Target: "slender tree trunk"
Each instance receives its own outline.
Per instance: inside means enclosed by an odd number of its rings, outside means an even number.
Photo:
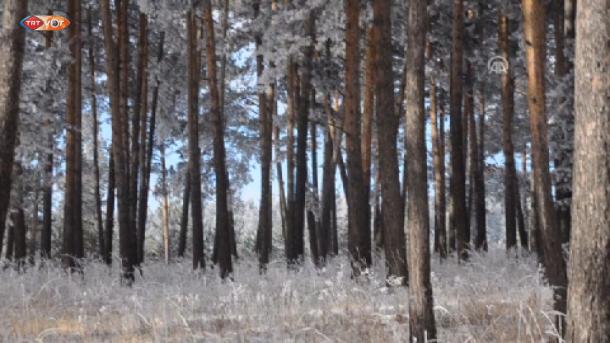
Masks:
[[[427,340],[435,340],[436,332],[433,305],[432,287],[430,277],[430,252],[429,231],[427,165],[425,130],[426,121],[424,104],[425,90],[425,64],[424,55],[427,20],[427,0],[412,1],[409,5],[407,36],[407,43],[409,47],[406,58],[409,62],[407,69],[407,84],[406,88],[407,108],[406,121],[407,153],[409,157],[409,165],[407,177],[407,209],[408,224],[410,232],[409,247],[409,273],[410,277],[409,298],[409,318],[410,342],[423,342]]]
[[[273,125],[270,106],[264,86],[259,86],[258,94],[259,108],[260,141],[261,155],[260,153],[261,172],[261,195],[259,209],[259,216],[256,245],[256,248],[259,259],[260,270],[265,270],[268,263],[271,251],[272,213],[272,186],[271,182],[272,146],[272,135]],[[256,56],[257,70],[257,77],[260,79],[264,70],[264,62],[262,53]],[[259,32],[255,38],[256,47],[258,52],[262,43],[262,36]],[[254,6],[255,17],[258,17],[260,12],[260,1],[255,1]]]
[[[565,263],[561,246],[561,242],[551,192],[551,179],[549,169],[549,160],[547,120],[545,110],[545,85],[544,81],[545,65],[545,48],[546,38],[545,7],[542,0],[523,0],[522,6],[525,23],[525,33],[528,79],[528,105],[530,113],[530,124],[532,132],[532,152],[534,164],[535,191],[544,253],[545,272],[551,286],[555,287],[554,309],[565,314],[566,302],[566,288],[567,284]]]
[[[296,256],[293,245],[294,238],[294,203],[295,199],[294,162],[294,129],[296,117],[296,113],[298,104],[298,82],[297,66],[291,57],[288,65],[287,80],[288,115],[287,150],[287,210],[286,214],[287,220],[287,225],[285,243],[285,249],[287,261],[290,265],[295,260]]]
[[[510,33],[509,20],[506,15],[501,15],[499,25],[499,42],[503,57],[508,64],[507,70],[502,76],[502,100],[503,126],[503,149],[505,158],[504,175],[505,216],[506,244],[506,249],[509,250],[515,247],[517,242],[516,213],[516,182],[514,152],[514,148],[512,140],[513,119],[514,111],[514,99],[513,80],[511,64],[510,43],[509,37]]]
[[[391,0],[374,0],[373,7],[375,28],[378,40],[376,44],[379,50],[377,61],[376,94],[377,124],[377,134],[379,149],[379,168],[383,206],[382,212],[384,233],[384,244],[386,260],[388,271],[388,277],[402,277],[405,286],[407,282],[407,271],[406,240],[404,230],[404,204],[402,200],[398,162],[397,139],[399,124],[399,118],[394,111],[395,107],[394,92],[394,84],[392,68],[392,50]]]
[[[66,169],[66,182],[64,200],[64,226],[62,252],[62,256],[64,267],[71,269],[77,265],[75,259],[83,257],[82,236],[82,203],[81,166],[82,162],[81,135],[81,117],[82,113],[81,98],[81,78],[82,60],[81,56],[80,17],[81,13],[80,0],[70,0],[68,10],[73,22],[69,29],[71,55],[73,59],[69,67],[69,79],[67,108]]]
[[[208,80],[212,102],[211,114],[214,131],[214,165],[216,177],[216,234],[218,237],[218,261],[220,269],[220,274],[222,278],[229,277],[232,273],[231,248],[230,236],[231,226],[229,214],[228,201],[229,181],[226,166],[226,155],[224,137],[224,119],[221,111],[221,105],[217,75],[216,52],[215,44],[214,25],[212,14],[212,6],[210,0],[205,0],[203,6],[203,14],[204,30],[206,34],[206,48]]]
[[[325,107],[328,118],[326,128],[324,148],[324,159],[322,188],[321,205],[320,234],[320,249],[319,253],[322,261],[326,260],[332,245],[332,199],[331,188],[334,188],[335,172],[336,171],[333,159],[333,142],[331,134],[332,126],[332,112],[330,108],[330,96],[327,95],[325,99]]]
[[[476,199],[476,226],[477,228],[475,240],[475,248],[478,250],[482,250],[487,251],[487,239],[486,216],[486,201],[485,197],[486,193],[485,178],[485,125],[486,101],[484,87],[485,87],[483,83],[481,83],[480,96],[480,112],[479,117],[478,152],[479,154],[477,171],[475,175]]]
[[[170,217],[169,192],[167,182],[167,173],[165,151],[165,145],[161,143],[160,148],[161,172],[161,191],[163,200],[162,201],[163,237],[164,255],[165,263],[168,264],[170,259],[170,229],[169,225],[170,221]]]
[[[186,246],[187,233],[189,209],[190,191],[191,183],[190,179],[190,175],[188,167],[185,174],[185,182],[183,194],[181,220],[180,225],[179,242],[177,255],[181,258],[183,257],[185,252]]]
[[[474,197],[475,193],[474,176],[476,172],[476,160],[478,153],[477,149],[476,130],[476,125],[474,119],[474,92],[473,88],[474,80],[474,72],[470,61],[466,61],[466,73],[464,85],[465,90],[464,99],[464,113],[463,122],[465,127],[463,131],[464,137],[464,155],[467,162],[467,176],[468,180],[467,189],[466,234],[466,241],[469,245],[471,241],[471,233],[473,224],[472,217],[475,212],[474,207],[475,202]]]
[[[105,231],[104,236],[104,259],[107,265],[111,265],[112,261],[113,230],[114,224],[115,191],[115,170],[112,146],[111,145],[108,169],[108,182],[106,206]]]
[[[145,239],[145,234],[148,206],[148,202],[153,154],[155,142],[156,116],[158,105],[160,81],[158,76],[155,81],[155,86],[153,90],[152,97],[151,112],[147,130],[147,102],[142,103],[140,119],[140,160],[141,174],[139,188],[139,197],[137,219],[137,229],[138,244],[139,248],[138,253],[142,253],[138,257],[140,262],[144,262]],[[161,63],[164,52],[165,32],[161,32],[159,42],[157,57],[157,63]],[[171,101],[175,104],[175,98]]]
[[[359,0],[345,0],[347,20],[345,41],[346,45],[345,100],[345,110],[344,129],[346,133],[347,153],[348,191],[348,214],[349,218],[348,237],[348,248],[352,262],[354,276],[358,276],[362,268],[367,268],[371,263],[371,236],[370,232],[368,191],[365,186],[363,171],[361,144],[360,79],[360,32],[359,21],[361,9]]]
[[[138,231],[138,182],[140,171],[145,169],[140,163],[144,161],[141,155],[145,152],[142,148],[146,143],[142,136],[142,132],[146,132],[146,124],[148,97],[148,21],[146,14],[140,13],[139,20],[138,57],[135,97],[134,102],[134,109],[132,117],[131,133],[130,176],[130,218],[136,234],[136,260],[138,265],[142,263],[144,259],[144,232]],[[140,201],[143,200],[140,196]]]
[[[451,121],[450,125],[451,145],[451,203],[453,207],[453,218],[450,229],[454,231],[456,236],[456,247],[459,259],[463,259],[467,257],[468,242],[467,237],[466,217],[465,176],[463,127],[462,116],[462,100],[463,96],[462,85],[463,44],[464,42],[464,7],[463,0],[453,0],[452,50],[450,84],[450,105]]]
[[[12,205],[12,210],[10,216],[13,226],[13,256],[17,270],[22,271],[25,264],[27,253],[27,232],[23,207],[24,187],[23,169],[20,161],[15,161],[15,180],[14,189],[16,197],[15,198]]]
[[[278,182],[280,211],[282,230],[282,237],[286,240],[287,220],[287,208],[286,199],[285,184],[282,169],[282,163],[279,157],[281,153],[281,149],[280,128],[279,124],[274,125],[274,141],[275,145],[276,167],[277,178]],[[277,97],[272,100],[272,106],[273,110],[272,113],[273,118],[277,118]],[[277,119],[273,119],[272,118],[273,122],[277,122]]]
[[[6,218],[10,200],[14,155],[19,117],[19,97],[21,85],[21,75],[24,50],[24,44],[25,30],[19,26],[19,21],[26,15],[28,0],[5,0],[2,17],[2,27],[0,31],[0,36],[4,37],[4,43],[0,45],[0,248],[2,244]]]
[[[319,218],[317,218],[319,212],[318,185],[318,175],[317,168],[318,170],[317,155],[317,125],[313,120],[310,126],[311,142],[311,168],[312,172],[311,183],[311,187],[308,191],[311,198],[307,206],[307,224],[309,233],[311,257],[315,265],[320,265],[320,239]],[[312,90],[312,104],[315,100],[315,95]]]
[[[112,19],[109,0],[102,0],[101,5],[102,18],[107,64],[108,85],[110,97],[110,104],[112,115],[112,149],[114,168],[114,175],[118,192],[119,236],[120,253],[122,269],[122,281],[129,286],[133,281],[134,277],[135,251],[132,252],[132,237],[130,224],[128,166],[129,159],[127,153],[128,145],[126,132],[127,120],[126,112],[122,104],[120,88],[122,84],[119,77],[119,62],[117,58],[117,44],[113,41]],[[126,13],[122,13],[118,16],[126,19]],[[125,12],[126,7],[120,12]],[[122,4],[128,0],[122,0]]]
[[[202,208],[200,152],[199,143],[199,104],[199,70],[200,72],[199,50],[197,40],[197,19],[193,8],[187,13],[188,55],[188,82],[189,86],[188,97],[188,126],[189,136],[188,140],[189,148],[189,165],[190,189],[192,222],[193,262],[193,269],[201,269],[205,268],[203,237],[203,219]]]
[[[430,111],[431,117],[433,154],[435,183],[435,218],[434,223],[435,231],[435,250],[437,249],[442,259],[447,257],[446,218],[445,219],[446,208],[444,176],[445,170],[444,151],[441,147],[442,144],[439,131],[439,121],[443,121],[443,114],[437,112],[437,90],[436,77],[432,76],[430,84],[431,107]]]
[[[562,243],[568,243],[570,239],[571,205],[572,191],[572,179],[574,138],[571,129],[574,125],[574,117],[573,108],[567,106],[565,96],[562,96],[557,99],[556,106],[559,108],[564,108],[560,113],[558,122],[561,126],[551,132],[552,139],[558,142],[555,154],[555,192],[558,223],[561,233]],[[574,23],[573,8],[574,4],[567,4],[572,1],[556,0],[553,7],[554,16],[555,60],[555,74],[558,82],[563,83],[571,81],[565,77],[570,71],[572,66],[566,58],[564,50],[566,45],[565,28],[569,30],[571,35]],[[564,13],[564,8],[567,5],[567,17]],[[568,45],[571,46],[571,40],[568,40]],[[574,90],[570,86],[569,90]],[[573,97],[573,93],[568,95]]]
[[[380,50],[379,47],[379,32],[380,28],[373,24],[368,30],[365,70],[364,105],[362,131],[362,155],[364,179],[367,188],[370,189],[371,179],[371,163],[373,127],[373,119],[375,115],[375,87],[378,70],[377,61]]]
[[[567,322],[568,326],[567,342],[610,342],[610,192],[610,157],[607,150],[610,145],[610,58],[610,46],[607,41],[610,36],[610,24],[607,17],[610,6],[610,0],[583,0],[578,3],[575,71],[576,126],[574,172],[574,190],[570,257]]]
[[[90,7],[88,10],[88,33],[89,43],[88,54],[90,70],[91,86],[91,100],[92,122],[93,157],[94,179],[94,193],[95,201],[96,221],[98,237],[98,252],[100,257],[104,257],[104,229],[103,222],[100,186],[100,173],[99,162],[98,139],[99,126],[97,108],[97,104],[95,70],[95,59],[92,28],[93,27],[92,10]]]

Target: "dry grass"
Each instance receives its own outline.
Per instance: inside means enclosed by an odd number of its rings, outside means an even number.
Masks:
[[[143,274],[132,288],[121,287],[116,273],[97,263],[88,263],[83,276],[68,276],[56,267],[32,268],[22,275],[8,269],[1,272],[0,303],[0,341],[83,342],[181,342],[186,341],[221,342],[405,342],[408,337],[408,298],[406,289],[385,287],[382,264],[375,265],[367,282],[351,280],[347,260],[337,259],[320,271],[307,264],[298,272],[288,271],[280,260],[271,265],[266,275],[259,275],[256,266],[242,261],[236,265],[236,281],[222,283],[211,269],[203,274],[193,274],[188,262],[166,266],[160,262],[144,265]],[[441,264],[433,260],[433,277],[436,318],[440,342],[538,342],[554,332],[549,318],[551,290],[540,280],[535,260],[531,258],[510,259],[500,250],[492,250],[489,254],[473,256],[470,263],[463,265],[450,261]]]

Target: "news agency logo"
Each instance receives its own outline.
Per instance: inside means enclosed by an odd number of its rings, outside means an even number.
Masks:
[[[489,73],[502,75],[508,73],[509,64],[507,59],[502,56],[494,56],[488,60],[488,65],[487,63],[488,71]]]
[[[66,18],[61,16],[53,15],[34,15],[23,18],[20,22],[20,25],[23,27],[33,31],[61,31],[65,29],[69,26],[71,22]]]

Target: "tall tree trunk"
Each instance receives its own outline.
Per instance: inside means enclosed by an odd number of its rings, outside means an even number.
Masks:
[[[98,138],[99,126],[97,108],[97,104],[95,70],[95,59],[92,28],[93,27],[92,10],[90,7],[87,12],[88,20],[88,33],[89,43],[88,54],[90,70],[91,86],[91,100],[92,122],[93,157],[94,179],[94,189],[96,221],[98,237],[98,252],[100,257],[104,257],[104,230],[102,212],[102,205],[100,187],[100,172],[99,163]]]
[[[135,251],[133,251],[130,221],[130,201],[128,175],[128,166],[129,160],[127,152],[128,146],[126,131],[127,118],[125,109],[122,105],[121,92],[126,85],[121,82],[119,76],[119,64],[117,50],[117,44],[113,41],[112,19],[109,0],[102,0],[101,5],[102,18],[107,64],[108,85],[110,97],[110,104],[112,115],[112,149],[114,168],[114,176],[116,180],[116,187],[118,192],[119,236],[120,254],[122,269],[122,281],[129,286],[133,281],[134,277]],[[126,13],[123,13],[118,16],[126,20]],[[125,12],[126,7],[119,12]],[[122,4],[128,0],[122,0]]]
[[[534,176],[538,215],[543,245],[545,272],[550,284],[554,289],[554,309],[565,314],[566,302],[566,268],[561,245],[560,233],[558,229],[551,192],[551,179],[549,169],[549,157],[547,120],[545,110],[545,54],[546,34],[545,7],[542,0],[523,0],[522,6],[524,18],[528,79],[528,104],[530,115],[530,124],[532,132],[532,153],[534,164]]]
[[[407,282],[406,240],[404,230],[404,204],[402,200],[398,162],[397,141],[399,118],[394,111],[395,107],[394,92],[394,84],[392,68],[392,50],[391,0],[375,0],[373,4],[374,22],[378,40],[376,44],[379,52],[377,60],[377,74],[375,86],[376,92],[377,126],[377,134],[379,150],[379,168],[381,189],[385,255],[388,272],[388,277],[401,277],[405,286]]]
[[[165,145],[161,143],[160,148],[161,170],[161,191],[163,200],[162,201],[163,230],[163,237],[164,255],[165,263],[168,264],[170,259],[170,234],[169,229],[170,217],[169,192],[167,182],[167,173],[165,151]]]
[[[570,232],[572,187],[573,151],[574,138],[571,129],[574,125],[574,117],[573,108],[567,106],[565,96],[560,96],[557,100],[556,106],[560,108],[564,108],[560,113],[558,123],[560,127],[552,131],[551,135],[553,140],[557,141],[557,148],[555,152],[556,157],[554,161],[555,171],[555,192],[558,223],[561,233],[562,243],[568,243],[570,238]],[[574,22],[573,9],[574,4],[566,4],[572,1],[556,0],[553,7],[554,16],[555,60],[555,74],[558,82],[563,83],[570,82],[570,79],[566,79],[566,75],[570,73],[571,65],[566,58],[564,50],[566,45],[565,31],[566,27],[572,34]],[[567,15],[564,15],[564,8],[567,5]],[[572,40],[568,40],[568,46],[572,46]],[[569,90],[574,90],[570,86]],[[573,93],[568,95],[573,97]]]
[[[104,241],[104,261],[110,266],[112,262],[112,250],[113,240],[114,220],[115,194],[115,169],[112,145],[110,148],[110,155],[108,167],[108,185],[107,189],[106,212],[105,224]]]
[[[463,0],[453,0],[453,13],[452,40],[450,87],[450,106],[451,164],[451,203],[453,207],[453,218],[450,229],[455,232],[456,240],[456,247],[459,259],[463,259],[467,257],[468,241],[467,242],[465,181],[464,144],[463,133],[462,110],[463,87],[462,75],[464,32],[464,7]]]
[[[15,164],[15,179],[14,190],[16,195],[10,216],[13,226],[13,255],[17,270],[21,271],[25,264],[27,253],[27,232],[23,207],[23,199],[25,190],[24,187],[23,169],[19,160]]]
[[[368,30],[365,70],[364,105],[362,129],[362,155],[364,179],[367,188],[370,189],[371,179],[371,163],[373,127],[373,120],[375,113],[375,87],[378,70],[377,61],[379,57],[379,42],[379,27],[374,22]]]
[[[188,167],[185,174],[185,178],[182,205],[182,209],[180,225],[179,242],[177,256],[181,258],[183,257],[185,252],[187,235],[188,219],[189,206],[191,181],[190,175]]]
[[[221,102],[217,75],[216,52],[215,44],[214,23],[212,15],[212,6],[210,0],[205,0],[203,6],[203,15],[204,29],[206,36],[206,49],[208,80],[212,102],[211,114],[214,131],[214,165],[216,177],[216,234],[218,237],[218,261],[220,269],[220,274],[222,278],[228,277],[232,272],[231,249],[230,234],[231,226],[229,214],[228,201],[229,181],[226,166],[226,155],[224,137],[224,119],[221,111]]]
[[[308,202],[307,209],[307,223],[309,234],[310,251],[313,263],[316,265],[320,265],[320,256],[319,252],[320,248],[319,218],[317,218],[319,211],[318,186],[318,179],[317,146],[317,125],[313,120],[310,126],[311,142],[311,169],[312,173],[311,182],[311,189],[307,190],[311,198]],[[311,102],[315,103],[315,95],[312,90],[311,95]]]
[[[130,206],[130,218],[136,234],[136,261],[138,265],[144,261],[144,232],[138,231],[138,180],[140,171],[146,169],[140,163],[144,161],[141,156],[145,150],[141,148],[146,145],[141,133],[146,131],[146,124],[148,97],[148,21],[146,14],[140,13],[139,20],[138,57],[134,105],[131,129],[130,180],[130,193],[131,197]]]
[[[472,217],[474,212],[474,196],[475,192],[474,185],[474,177],[476,170],[476,162],[477,154],[476,147],[477,143],[476,138],[476,126],[474,120],[474,92],[473,88],[474,80],[474,74],[471,62],[467,59],[466,64],[464,87],[464,107],[463,120],[464,128],[463,132],[464,138],[464,156],[466,160],[467,168],[466,176],[468,180],[467,186],[466,217],[466,241],[469,245],[471,241],[472,221]]]
[[[475,219],[477,229],[475,239],[475,248],[478,250],[482,250],[487,251],[487,232],[486,223],[485,174],[485,126],[486,100],[484,86],[481,82],[480,97],[480,110],[478,128],[479,126],[478,141],[478,166],[475,176],[476,198],[476,208]]]
[[[345,0],[347,18],[345,40],[346,45],[345,100],[345,110],[344,129],[346,133],[347,154],[348,190],[348,214],[349,218],[348,237],[348,248],[352,262],[353,272],[355,276],[359,275],[362,268],[367,268],[371,263],[371,239],[369,217],[369,206],[368,191],[365,186],[363,171],[361,145],[360,78],[360,32],[359,21],[361,9],[359,0]]]
[[[155,81],[155,86],[153,90],[152,97],[151,112],[147,130],[147,103],[145,100],[142,104],[140,119],[140,162],[141,174],[139,188],[139,197],[137,217],[137,221],[138,253],[139,253],[138,260],[144,262],[145,239],[145,234],[148,206],[148,202],[153,154],[155,142],[156,116],[158,105],[160,81],[158,76]],[[159,41],[157,57],[157,63],[161,63],[164,52],[165,32],[161,32]],[[175,105],[175,97],[171,102]]]
[[[51,255],[52,223],[52,206],[53,184],[54,149],[55,141],[52,116],[49,116],[47,123],[47,128],[49,131],[47,141],[47,148],[46,159],[44,162],[44,173],[42,189],[43,213],[43,219],[40,240],[40,257],[43,259],[49,259]],[[52,47],[53,35],[53,31],[47,31],[45,34],[45,49],[48,49]],[[2,249],[2,233],[0,233],[0,253]],[[3,227],[0,223],[0,232],[3,228]],[[50,80],[47,80],[47,87],[49,84]],[[52,14],[51,10],[48,14]]]
[[[2,28],[0,32],[0,36],[5,37],[5,43],[0,45],[0,248],[2,244],[6,218],[10,200],[14,155],[19,117],[19,99],[21,84],[21,76],[24,48],[25,30],[19,26],[19,22],[26,15],[28,0],[5,0],[2,18]]]
[[[443,122],[443,113],[438,114],[437,91],[436,77],[432,75],[430,83],[431,106],[430,110],[432,130],[433,162],[434,162],[435,192],[435,217],[434,221],[435,243],[435,250],[437,249],[442,259],[447,258],[446,218],[445,179],[444,175],[445,173],[444,149],[442,148],[441,135],[439,132],[439,121]]]
[[[320,235],[320,258],[324,263],[332,247],[332,203],[335,184],[336,165],[333,157],[334,147],[331,130],[334,130],[334,122],[333,113],[330,104],[330,95],[326,95],[324,103],[325,110],[328,118],[326,128],[324,148],[324,159],[321,204]]]
[[[193,9],[190,9],[187,15],[188,53],[188,126],[189,136],[188,140],[189,148],[189,167],[191,207],[192,221],[193,269],[205,268],[203,237],[203,217],[202,208],[200,151],[199,144],[199,81],[200,63],[199,50],[197,40],[197,19]]]
[[[81,117],[82,113],[81,98],[81,78],[82,60],[81,56],[80,17],[81,13],[80,0],[70,0],[68,10],[73,22],[69,29],[70,47],[72,58],[69,68],[69,84],[68,88],[66,124],[67,128],[66,139],[66,174],[64,202],[64,228],[63,235],[62,256],[64,267],[72,269],[76,264],[75,259],[83,257],[82,250],[82,199],[81,173],[82,152],[81,145]]]
[[[568,314],[567,321],[568,327],[567,342],[610,342],[610,191],[610,157],[607,150],[610,145],[610,57],[610,46],[607,41],[610,36],[610,24],[607,17],[610,6],[610,0],[583,0],[578,3],[577,26],[578,38],[576,42],[575,74],[576,124],[574,172],[574,188],[571,247],[570,252]]]
[[[261,152],[260,156],[261,170],[261,195],[259,209],[259,216],[256,245],[260,268],[264,270],[269,262],[272,240],[272,189],[271,178],[272,148],[272,135],[273,125],[271,113],[270,103],[265,92],[265,86],[260,85],[258,90],[260,137],[260,144]],[[264,62],[262,54],[257,54],[256,58],[257,68],[257,77],[260,79],[264,70]],[[257,33],[255,40],[257,51],[259,51],[262,41],[262,33]],[[254,6],[255,17],[258,17],[260,13],[260,1],[255,1]]]
[[[272,119],[272,121],[276,123],[274,127],[274,142],[275,146],[276,166],[276,170],[278,183],[279,199],[280,211],[282,230],[282,237],[286,240],[287,220],[287,208],[285,186],[283,174],[282,169],[282,163],[280,159],[281,150],[280,127],[278,122],[277,124],[277,119]],[[278,118],[277,109],[277,96],[273,99],[271,99],[272,103],[272,118]]]
[[[406,58],[409,62],[407,69],[407,84],[406,88],[407,108],[406,121],[407,153],[409,157],[409,165],[407,177],[407,208],[408,226],[410,231],[409,248],[409,273],[410,277],[409,298],[409,316],[410,342],[423,342],[427,340],[436,340],[436,331],[433,307],[433,300],[430,276],[430,252],[429,231],[427,165],[425,130],[426,123],[424,102],[425,92],[425,64],[424,55],[427,20],[427,0],[411,1],[409,8],[407,34],[407,43],[409,47]]]
[[[298,101],[298,77],[297,66],[291,57],[288,64],[287,79],[288,116],[287,149],[287,210],[286,214],[287,220],[287,226],[285,242],[286,261],[290,264],[296,259],[296,255],[293,244],[294,238],[294,204],[295,200],[294,161],[294,142],[295,144],[294,130]]]
[[[514,153],[514,148],[512,140],[513,119],[514,111],[514,91],[513,86],[514,82],[512,74],[511,62],[510,43],[509,37],[510,33],[509,20],[506,15],[501,15],[499,25],[499,42],[502,53],[502,56],[509,66],[506,71],[502,76],[502,100],[503,126],[503,149],[505,158],[504,179],[505,215],[506,245],[506,249],[509,250],[515,247],[517,242],[516,213],[516,179]]]

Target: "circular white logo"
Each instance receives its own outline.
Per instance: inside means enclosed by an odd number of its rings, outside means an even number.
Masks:
[[[502,56],[494,56],[488,60],[488,72],[496,74],[505,74],[508,72],[509,64],[507,60]]]

